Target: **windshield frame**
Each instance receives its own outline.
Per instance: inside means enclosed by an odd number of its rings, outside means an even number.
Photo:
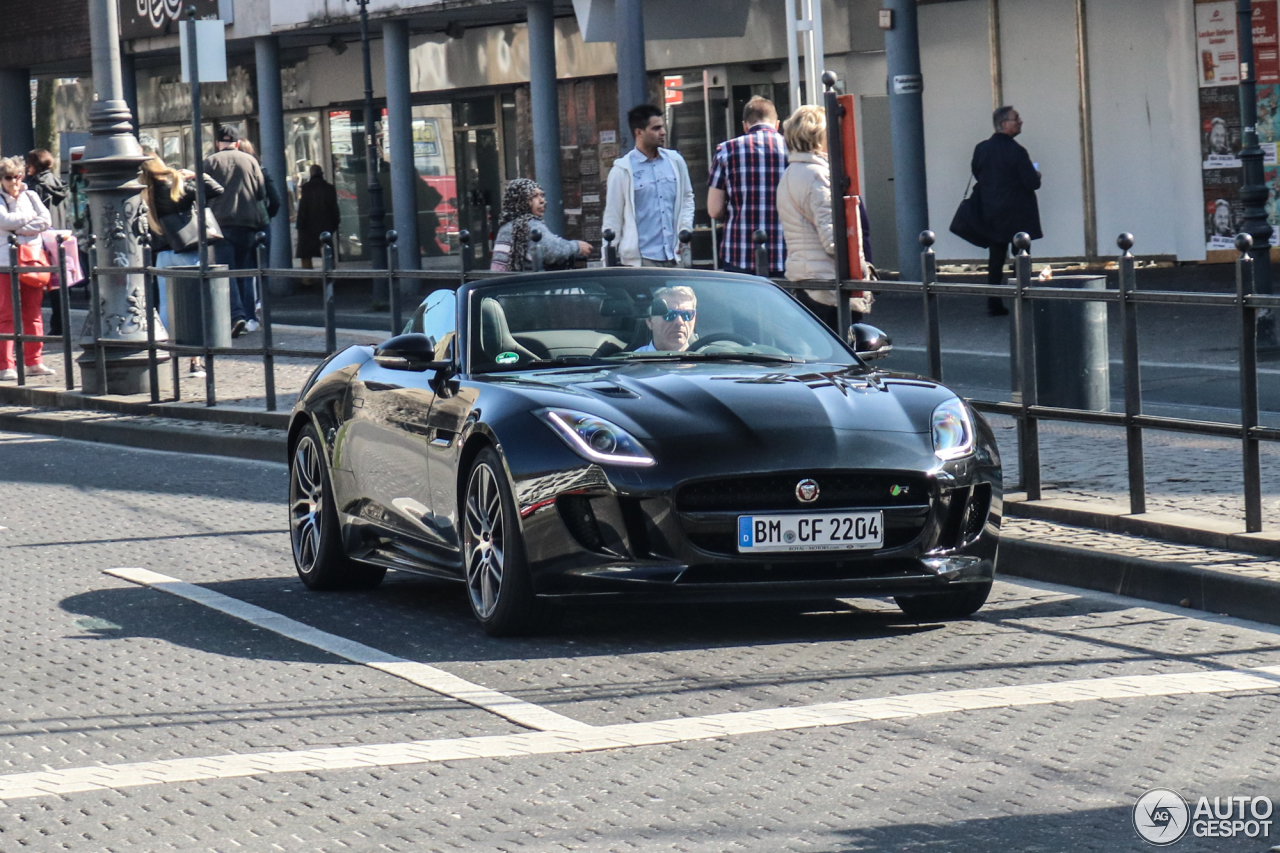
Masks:
[[[473,332],[477,329],[480,300],[496,291],[516,290],[531,285],[551,285],[562,282],[565,287],[597,280],[602,276],[666,279],[676,275],[693,283],[734,281],[739,286],[770,289],[780,293],[813,322],[850,360],[846,367],[870,368],[849,343],[842,340],[795,297],[793,293],[769,280],[751,275],[708,270],[629,268],[616,268],[616,273],[596,268],[526,274],[502,279],[489,278],[465,283],[458,291],[459,323],[458,327],[459,359],[467,375],[493,375],[555,369],[581,369],[585,366],[622,366],[627,364],[671,362],[731,363],[735,360],[730,352],[720,353],[718,358],[704,358],[696,351],[657,353],[654,359],[618,359],[611,356],[575,358],[562,364],[534,363],[487,366],[477,373],[479,339]],[[841,364],[837,361],[821,360],[810,361],[785,353],[769,364]],[[760,363],[756,357],[766,354],[746,352],[742,361]]]

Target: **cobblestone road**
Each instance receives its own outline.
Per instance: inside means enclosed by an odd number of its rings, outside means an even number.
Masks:
[[[1132,803],[1148,787],[1167,786],[1188,796],[1280,795],[1273,723],[1280,667],[1280,635],[1273,629],[1060,588],[1003,582],[977,619],[945,625],[909,623],[885,602],[859,601],[804,611],[791,607],[659,607],[574,610],[556,635],[508,642],[486,638],[474,625],[458,589],[395,573],[372,593],[306,593],[293,574],[283,522],[284,467],[0,434],[0,560],[9,581],[0,592],[0,636],[6,651],[6,678],[0,682],[0,850],[146,851],[493,850],[565,851],[1144,850],[1131,825]],[[314,628],[306,643],[284,638],[279,620],[257,624],[104,572],[138,566]],[[451,677],[554,712],[541,732],[427,686]],[[1262,851],[1280,839],[1187,839],[1174,849]],[[349,641],[341,658],[320,648],[346,640],[367,645],[393,663],[367,665]]]

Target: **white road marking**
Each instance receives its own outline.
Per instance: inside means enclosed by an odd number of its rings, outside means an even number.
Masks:
[[[141,568],[116,568],[105,570],[107,574],[192,601],[283,636],[346,659],[390,674],[415,684],[490,712],[530,729],[552,732],[577,732],[593,730],[591,726],[542,707],[478,685],[433,666],[401,658],[360,643],[325,632],[266,609],[199,586]]]
[[[738,735],[846,725],[872,721],[898,720],[936,714],[1074,702],[1280,689],[1280,665],[1244,671],[1232,670],[1086,679],[1063,682],[935,692],[836,702],[800,707],[738,712],[654,722],[585,727],[575,731],[540,731],[521,734],[177,759],[0,775],[0,801],[150,785],[286,773],[410,765],[483,758],[576,753],[703,740]]]

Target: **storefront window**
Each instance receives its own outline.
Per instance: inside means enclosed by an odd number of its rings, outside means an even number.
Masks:
[[[286,178],[290,222],[296,221],[296,211],[302,184],[308,180],[310,168],[313,164],[323,165],[320,115],[311,113],[285,116]]]
[[[458,238],[459,224],[452,113],[450,105],[437,104],[412,107],[412,114],[417,216],[420,251],[423,258],[443,257],[456,253],[459,245]],[[430,261],[424,261],[424,266],[430,269]]]
[[[354,108],[347,110],[332,110],[328,112],[333,179],[337,192],[341,223],[337,249],[339,261],[368,261],[367,245],[368,237],[368,186],[364,118],[362,109]],[[389,182],[389,164],[384,146],[378,144],[379,180],[382,186],[384,205],[389,213],[391,206],[391,196]],[[382,142],[382,122],[378,122],[374,132]]]

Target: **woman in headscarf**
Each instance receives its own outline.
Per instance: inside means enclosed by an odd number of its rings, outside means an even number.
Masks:
[[[530,179],[522,178],[508,182],[502,205],[501,226],[496,236],[490,270],[501,271],[533,270],[531,231],[535,229],[542,234],[540,242],[545,269],[570,268],[576,258],[590,256],[592,245],[582,241],[567,240],[551,233],[542,219],[546,209],[545,193],[537,183]]]

